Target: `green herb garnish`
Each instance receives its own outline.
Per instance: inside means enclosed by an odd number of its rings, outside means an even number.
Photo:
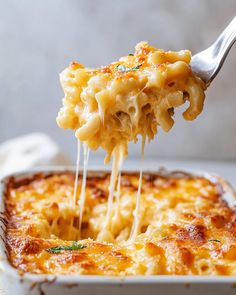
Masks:
[[[221,243],[221,241],[216,239],[210,239],[209,242],[216,242]]]
[[[65,251],[80,250],[86,248],[86,246],[80,243],[74,241],[71,246],[59,246],[50,248],[46,250],[48,252],[52,254],[57,254],[63,252],[61,251]]]
[[[131,53],[129,54],[127,55],[129,56],[133,56],[135,55]]]
[[[116,66],[116,68],[118,71],[125,72],[129,72],[138,70],[142,65],[143,64],[140,64],[134,67],[130,68],[129,68],[124,65],[119,64],[119,65]]]

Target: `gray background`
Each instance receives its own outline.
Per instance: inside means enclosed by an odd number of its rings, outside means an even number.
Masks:
[[[195,53],[207,47],[217,36],[236,13],[236,0],[181,0],[177,1],[133,0],[93,0],[52,0],[48,1],[16,0],[0,0],[0,142],[16,136],[35,131],[46,132],[67,152],[75,159],[76,144],[72,132],[59,129],[54,121],[63,95],[59,82],[58,75],[72,60],[77,60],[83,64],[91,67],[107,64],[121,56],[131,52],[138,41],[145,40],[160,48],[178,50],[186,48]],[[182,119],[180,110],[176,115],[176,124],[169,134],[165,134],[161,131],[156,139],[147,147],[146,152],[148,156],[175,158],[216,159],[236,159],[236,94],[236,45],[232,50],[221,72],[207,92],[207,97],[203,114],[194,122],[187,122]],[[130,145],[130,154],[134,156],[140,154],[140,145]]]

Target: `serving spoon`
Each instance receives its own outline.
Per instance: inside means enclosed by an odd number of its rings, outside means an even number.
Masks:
[[[194,74],[199,77],[205,82],[208,87],[212,81],[216,76],[220,70],[224,62],[227,55],[228,55],[229,51],[236,40],[236,15],[226,28],[217,39],[210,47],[205,50],[198,53],[192,57],[190,65]]]

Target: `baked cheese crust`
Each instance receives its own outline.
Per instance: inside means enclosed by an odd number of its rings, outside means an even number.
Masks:
[[[138,173],[123,173],[121,179],[121,189],[119,203],[114,203],[110,230],[113,234],[114,240],[110,242],[100,242],[96,240],[98,234],[103,227],[107,208],[109,173],[96,173],[90,172],[87,178],[86,199],[82,228],[82,238],[78,241],[80,249],[69,249],[73,243],[70,239],[71,231],[78,231],[77,226],[70,226],[70,221],[79,217],[79,207],[72,202],[74,178],[74,174],[69,172],[45,174],[40,173],[28,178],[20,180],[13,178],[8,180],[5,196],[6,243],[10,263],[21,273],[28,272],[38,274],[67,274],[127,276],[140,275],[236,275],[236,213],[222,198],[223,192],[221,184],[212,182],[206,178],[180,173],[167,175],[156,173],[144,173],[143,178],[140,219],[140,227],[141,231],[134,240],[129,240],[133,219],[139,177]],[[54,247],[64,247],[58,252],[49,251]],[[81,181],[80,175],[78,184],[80,191]]]

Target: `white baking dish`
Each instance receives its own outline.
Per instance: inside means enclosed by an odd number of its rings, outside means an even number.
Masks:
[[[68,294],[94,294],[98,295],[113,294],[111,295],[122,294],[137,295],[146,293],[149,295],[156,294],[167,295],[171,294],[180,295],[190,295],[205,294],[209,295],[230,294],[236,294],[236,277],[212,276],[165,276],[127,277],[123,278],[117,277],[87,276],[43,275],[26,274],[22,277],[17,272],[9,263],[7,257],[7,252],[5,248],[4,237],[4,221],[0,220],[0,248],[0,295],[15,295],[36,294],[45,295],[53,294],[57,295]],[[217,176],[208,173],[204,173],[195,171],[190,172],[196,175],[200,175],[220,183],[223,187],[224,193],[224,198],[230,206],[236,205],[236,200],[234,192],[228,183]],[[1,196],[0,203],[0,212],[4,212],[4,204],[3,200],[6,178],[1,182],[0,192]],[[32,175],[35,171],[13,174],[14,177],[19,178]],[[50,168],[43,171],[46,173],[67,170],[66,168],[54,169]]]

